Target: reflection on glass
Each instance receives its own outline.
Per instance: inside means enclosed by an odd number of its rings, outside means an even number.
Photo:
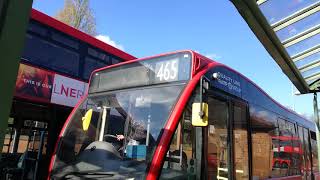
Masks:
[[[230,169],[228,169],[229,165],[229,161],[228,140],[228,132],[227,128],[228,114],[228,108],[227,103],[210,98],[208,99],[209,109],[209,115],[208,138],[208,148],[207,152],[208,164],[208,180],[212,180],[228,178]]]
[[[320,52],[316,52],[318,53],[313,54],[302,59],[295,62],[296,66],[299,68],[300,68],[310,63],[312,63],[316,61],[319,61],[320,59]]]
[[[312,168],[314,169],[312,169],[314,173],[319,173],[319,164],[318,155],[317,138],[316,133],[312,131],[310,131],[311,148],[312,150]]]
[[[85,60],[83,73],[83,77],[87,79],[89,79],[90,76],[93,71],[93,70],[106,66],[107,64],[92,58],[88,57],[86,57]]]
[[[301,157],[301,162],[300,164],[301,172],[304,178],[305,179],[307,175],[306,168],[306,162],[305,151],[301,152],[303,153]],[[304,141],[304,135],[303,128],[299,126],[298,127],[298,133],[302,149],[303,151],[306,147]]]
[[[272,137],[273,141],[277,141],[278,142],[278,146],[273,148],[274,155],[273,160],[273,172],[277,177],[281,177],[291,175],[296,175],[300,174],[300,167],[302,152],[301,144],[297,134],[296,133],[295,125],[292,123],[286,120],[282,119],[278,119],[279,133],[279,135],[277,136]]]
[[[310,177],[311,175],[311,164],[310,153],[309,146],[310,148],[309,139],[309,133],[307,129],[303,128],[304,138],[305,147],[304,151],[305,159],[305,169],[306,173],[305,173],[307,177]]]
[[[316,35],[310,37],[304,40],[290,46],[286,48],[287,51],[291,57],[296,55],[304,51],[317,45],[319,45],[320,41],[319,43],[320,38],[320,34],[316,34]]]
[[[315,82],[319,80],[317,79],[312,79],[307,81],[306,81],[308,85],[310,85]]]
[[[247,125],[246,110],[244,107],[234,106],[234,118],[233,125],[234,131],[233,129],[234,157],[234,166],[235,179],[240,180],[245,180],[249,179],[249,168],[248,161],[249,163],[248,154],[248,142]]]
[[[196,175],[196,170],[197,170],[195,161],[197,161],[196,156],[195,133],[194,128],[191,123],[191,107],[187,107],[184,112],[173,137],[166,156],[164,164],[162,168],[161,175],[160,179],[194,179]]]
[[[104,173],[115,179],[138,178],[143,178],[145,173],[148,162],[150,162],[156,141],[169,115],[171,109],[182,89],[184,85],[172,85],[170,86],[141,88],[124,91],[119,91],[96,95],[90,95],[73,116],[64,133],[58,149],[55,163],[53,169],[52,175],[57,178],[71,178],[80,173],[90,172],[99,173]],[[82,127],[82,118],[89,108],[94,110],[88,130],[84,131]],[[83,178],[92,178],[89,174]]]
[[[320,12],[317,12],[303,19],[276,32],[277,36],[279,37],[280,41],[283,41],[300,33],[316,26],[319,26],[320,24]]]
[[[251,120],[252,126],[252,152],[253,174],[253,179],[265,179],[285,176],[289,174],[289,168],[292,162],[290,158],[292,154],[291,151],[293,150],[292,145],[292,137],[290,131],[290,126],[287,126],[285,122],[279,122],[279,126],[276,120],[278,116],[270,112],[261,108],[257,108],[257,110],[252,112]],[[279,130],[279,127],[285,127],[286,131]],[[264,116],[259,115],[264,113]]]
[[[305,71],[301,73],[304,78],[308,77],[315,74],[320,72],[320,67],[318,66],[316,67],[315,67],[306,71]]]
[[[276,23],[278,21],[294,13],[295,12],[300,10],[317,2],[319,2],[319,0],[272,0],[268,0],[268,1],[260,5],[259,7],[270,24]]]

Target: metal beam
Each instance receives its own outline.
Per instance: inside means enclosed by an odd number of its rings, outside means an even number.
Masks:
[[[304,55],[313,51],[316,49],[320,48],[320,44],[316,45],[312,47],[301,52],[295,54],[291,57],[293,61],[296,61],[296,58],[299,57],[304,56]]]
[[[301,73],[305,72],[314,68],[320,66],[320,60],[318,60],[316,61],[311,64],[311,63],[307,66],[299,69]]]
[[[283,41],[282,40],[282,44],[286,44],[292,41],[294,41],[294,40],[299,38],[314,31],[315,31],[320,28],[320,24],[316,25],[315,26],[308,29],[293,36],[288,38]]]
[[[296,62],[303,59],[316,53],[320,52],[320,45],[318,46],[317,46],[308,51],[303,54],[301,54],[298,56],[292,57],[292,59],[295,63]]]
[[[302,94],[309,93],[309,87],[294,63],[292,61],[286,50],[278,38],[268,22],[260,10],[255,1],[249,0],[230,0],[235,6],[256,36],[264,46],[268,52],[273,58],[291,81],[300,92]]]
[[[320,11],[320,1],[318,2],[317,2],[292,14],[286,17],[271,25],[274,31],[278,31],[298,21],[319,11]]]
[[[318,79],[316,80],[311,83],[310,84],[310,88],[312,92],[320,92],[319,86],[320,88],[320,79]]]
[[[256,4],[257,2],[257,5],[260,5],[266,2],[268,0],[257,0]]]
[[[320,28],[318,28],[314,29],[314,30],[299,37],[298,36],[290,41],[282,45],[286,48],[302,41],[318,34],[320,34]]]
[[[308,70],[314,67],[312,66],[315,64],[316,64],[320,63],[320,59],[313,61],[312,62],[305,65],[299,68],[300,72],[303,72]]]
[[[305,78],[307,80],[305,81],[310,81],[320,78],[320,72],[319,72],[317,73],[316,73],[312,75]]]

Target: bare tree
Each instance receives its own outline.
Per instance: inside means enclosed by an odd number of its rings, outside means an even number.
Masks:
[[[57,19],[73,27],[93,36],[97,35],[96,34],[96,24],[95,17],[89,5],[89,0],[65,0],[64,7],[59,11],[55,17]]]

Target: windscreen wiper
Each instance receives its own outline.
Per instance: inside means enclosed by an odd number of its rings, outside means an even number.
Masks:
[[[79,178],[101,178],[112,177],[116,174],[104,172],[82,172],[76,171],[74,172],[70,172],[66,174],[63,178],[66,179],[72,179],[76,177]]]

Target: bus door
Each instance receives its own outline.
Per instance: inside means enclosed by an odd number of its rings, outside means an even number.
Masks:
[[[231,179],[249,179],[249,164],[248,141],[248,127],[247,108],[246,104],[232,100],[223,99],[209,95],[208,100],[208,119],[207,136],[205,140],[206,151],[205,155],[207,160],[206,166],[207,170],[207,176],[209,180],[214,179],[220,180]]]
[[[301,144],[302,149],[301,154],[301,161],[302,159],[301,167],[301,171],[303,178],[304,179],[306,180],[311,179],[312,172],[311,161],[311,156],[309,136],[309,132],[308,129],[298,126],[299,137]]]

